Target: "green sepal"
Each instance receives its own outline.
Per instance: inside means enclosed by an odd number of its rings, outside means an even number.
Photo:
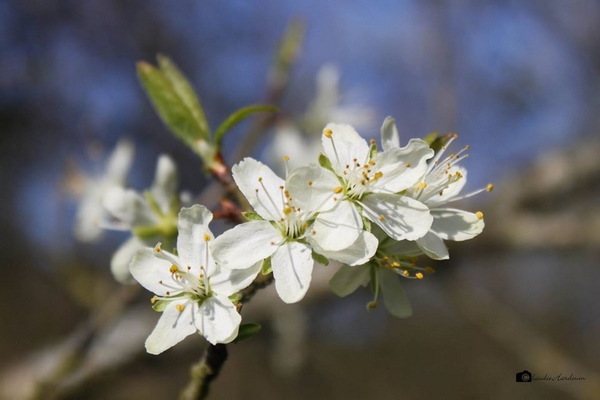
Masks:
[[[261,265],[261,274],[263,275],[267,275],[271,273],[272,272],[271,257],[267,257],[269,258],[264,259]]]
[[[168,304],[171,301],[167,300],[157,300],[152,306],[153,309],[158,312],[163,312],[166,308]]]
[[[226,132],[241,122],[250,115],[254,113],[261,112],[277,112],[279,111],[277,107],[270,105],[249,105],[251,106],[244,107],[234,112],[227,117],[216,130],[214,135],[213,142],[219,150],[222,138]]]
[[[238,343],[250,338],[257,334],[261,329],[261,325],[256,323],[247,323],[245,324],[241,324],[239,328],[238,335],[232,343]]]
[[[336,173],[335,172],[332,166],[331,162],[328,157],[323,154],[320,154],[318,160],[320,166],[334,173]]]
[[[312,252],[312,256],[313,260],[320,264],[324,266],[328,266],[329,262],[329,260],[324,256],[313,251]]]
[[[376,157],[377,153],[377,147],[376,143],[374,143],[370,145],[370,149],[369,156],[370,159],[374,159]]]
[[[234,303],[238,303],[242,298],[242,294],[238,292],[237,292],[227,297]]]
[[[454,135],[455,134],[446,134],[435,139],[430,145],[431,149],[433,149],[435,153],[437,153],[451,140]]]
[[[162,120],[172,132],[176,136],[197,153],[199,152],[198,142],[209,142],[208,126],[198,99],[195,95],[189,83],[170,61],[163,57],[159,57],[160,70],[146,62],[138,62],[137,66],[138,76],[154,107]]]
[[[439,132],[437,131],[433,131],[421,139],[431,146],[432,143],[437,139]]]
[[[246,220],[251,221],[265,220],[256,212],[251,212],[243,211],[242,214]]]

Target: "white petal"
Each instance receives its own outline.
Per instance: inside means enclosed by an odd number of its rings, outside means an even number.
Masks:
[[[237,185],[257,213],[264,218],[268,220],[277,220],[283,216],[283,188],[285,184],[284,180],[280,178],[268,167],[260,162],[250,158],[246,158],[232,168],[233,177]]]
[[[160,155],[157,164],[154,181],[150,191],[163,213],[168,213],[171,207],[171,205],[176,195],[177,183],[177,169],[172,159],[166,155]]]
[[[272,257],[272,266],[276,289],[279,296],[285,303],[294,303],[300,301],[304,296],[309,287],[312,276],[312,272],[314,263],[311,253],[311,249],[306,245],[298,242],[287,242],[279,247]]]
[[[443,260],[449,258],[449,254],[447,249],[442,239],[431,231],[424,236],[416,240],[416,242],[419,248],[429,257],[436,260]]]
[[[427,168],[427,160],[431,158],[434,153],[427,143],[419,139],[411,139],[405,148],[394,148],[377,154],[375,158],[375,168],[384,175],[373,184],[373,192],[392,193],[397,193],[413,186],[421,179]]]
[[[351,267],[344,264],[329,281],[329,285],[332,291],[337,295],[341,297],[344,297],[354,292],[360,286],[364,286],[370,281],[370,267],[365,265],[361,266]]]
[[[214,269],[214,262],[209,253],[208,245],[213,236],[208,226],[213,217],[212,213],[205,207],[201,205],[195,205],[189,208],[182,208],[178,217],[178,227],[177,250],[180,258],[185,267],[189,266],[191,274],[198,275],[200,272],[200,266],[203,266],[208,277]],[[209,241],[205,241],[205,235],[208,235]]]
[[[249,286],[256,277],[260,271],[262,263],[260,260],[249,268],[232,270],[224,268],[217,267],[218,273],[211,275],[210,282],[211,290],[216,293],[226,296],[229,296]]]
[[[195,323],[197,328],[206,339],[213,345],[219,343],[229,343],[237,337],[239,326],[241,322],[241,317],[232,302],[225,296],[215,295],[205,300],[200,307]]]
[[[149,206],[146,200],[139,194],[133,190],[126,190],[120,187],[111,187],[104,196],[103,201],[104,207],[116,218],[132,227],[148,225],[153,225],[157,222],[157,218]]]
[[[337,251],[345,249],[354,243],[362,231],[363,225],[361,218],[354,205],[347,201],[338,201],[338,205],[334,209],[327,212],[320,213],[312,226],[311,239],[318,243],[319,247],[327,251]]]
[[[322,142],[325,154],[330,160],[334,169],[338,175],[341,175],[346,165],[352,165],[357,162],[362,164],[368,161],[369,150],[369,146],[365,140],[355,131],[353,127],[349,125],[335,124],[330,123],[324,128],[324,132],[331,129],[332,133],[331,138],[322,135]]]
[[[398,130],[394,118],[388,116],[384,121],[381,130],[381,137],[382,147],[384,151],[394,148],[400,148],[400,140]]]
[[[389,312],[393,315],[400,318],[405,318],[412,315],[412,309],[399,280],[399,276],[386,268],[378,268],[379,282],[382,293],[384,299],[384,303]]]
[[[456,209],[436,209],[431,211],[434,218],[433,224],[431,230],[437,234],[441,238],[446,240],[461,241],[471,239],[481,233],[485,225],[483,219],[479,219],[475,213],[468,212]]]
[[[211,247],[212,255],[219,266],[231,269],[243,269],[250,268],[256,263],[272,255],[283,240],[282,234],[267,221],[252,221],[238,225],[227,231],[215,239]]]
[[[403,196],[392,194],[383,194],[375,193],[366,196],[361,202],[363,206],[363,213],[368,219],[380,226],[389,237],[396,240],[415,240],[425,235],[429,230],[434,219],[425,205],[413,199]]]
[[[111,270],[115,279],[119,282],[125,284],[133,283],[134,281],[129,270],[129,265],[137,251],[147,246],[144,242],[135,236],[133,236],[123,243],[113,255],[111,259]]]
[[[102,203],[102,199],[105,194],[106,187],[100,185],[96,182],[90,182],[85,185],[84,193],[80,200],[77,212],[75,219],[74,230],[75,235],[78,240],[84,242],[92,242],[98,240],[105,230],[99,226],[99,222],[104,220],[107,216],[107,212]]]
[[[173,282],[170,270],[172,263],[166,260],[157,257],[154,249],[150,248],[144,248],[137,251],[129,265],[129,269],[133,278],[141,284],[146,289],[160,296],[167,296],[167,291],[172,295],[180,293],[180,291],[172,287]],[[162,251],[171,257],[178,259],[173,254]]]
[[[106,179],[114,184],[121,185],[125,185],[126,178],[134,158],[135,149],[133,144],[130,140],[124,139],[120,139],[107,162],[106,173]]]
[[[314,251],[326,257],[352,266],[367,263],[378,249],[378,240],[374,235],[366,231],[362,231],[356,241],[350,246],[344,250],[332,252],[320,249],[318,245],[311,240],[309,241],[313,247]]]
[[[157,325],[145,342],[147,352],[151,354],[157,355],[165,351],[197,331],[194,321],[197,306],[195,302],[189,302],[181,312],[175,306],[179,304],[183,305],[189,300],[185,299],[175,301],[171,301],[164,310],[160,319]]]
[[[340,186],[340,183],[334,174],[318,166],[313,165],[309,166],[301,167],[292,172],[286,181],[286,188],[290,193],[293,200],[293,204],[303,210],[313,213],[326,211],[334,207],[337,202],[332,199],[336,196],[334,189]]]

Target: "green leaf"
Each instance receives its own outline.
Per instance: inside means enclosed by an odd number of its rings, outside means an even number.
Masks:
[[[313,251],[312,254],[312,256],[313,260],[324,266],[328,266],[329,262],[329,260],[324,256]]]
[[[155,108],[161,119],[174,134],[194,151],[199,153],[198,142],[201,141],[208,142],[209,137],[209,133],[206,129],[206,125],[197,115],[203,111],[195,110],[190,109],[192,103],[188,96],[185,100],[181,97],[181,93],[185,92],[182,88],[183,83],[179,81],[176,83],[177,89],[172,85],[175,78],[175,73],[169,69],[169,78],[160,70],[145,62],[139,62],[137,65],[138,76]]]
[[[188,109],[202,131],[205,135],[204,139],[208,141],[210,130],[209,125],[201,104],[200,100],[188,80],[180,71],[174,63],[167,57],[159,54],[157,58],[160,69],[171,84],[173,89]]]
[[[250,221],[263,220],[263,219],[258,213],[254,212],[249,212],[243,211],[242,214],[246,220]]]
[[[438,131],[433,131],[425,136],[424,138],[423,136],[423,140],[431,146],[431,144],[435,141],[438,136]]]
[[[251,106],[244,107],[234,112],[224,121],[220,125],[215,132],[213,142],[217,147],[220,147],[220,143],[224,134],[236,125],[241,122],[250,115],[254,113],[261,112],[278,112],[278,108],[274,106],[270,105],[249,105]]]
[[[318,160],[320,166],[330,171],[335,173],[335,171],[333,169],[331,162],[328,158],[328,157],[323,154],[320,154]]]
[[[261,325],[260,325],[256,323],[248,323],[244,324],[241,324],[239,328],[238,336],[237,337],[233,342],[234,343],[238,343],[250,338],[258,333],[261,329]]]
[[[271,257],[264,259],[261,266],[261,271],[262,275],[267,275],[271,273],[272,272]]]

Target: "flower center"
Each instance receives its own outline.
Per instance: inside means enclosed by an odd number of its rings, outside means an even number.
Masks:
[[[360,199],[366,194],[372,191],[372,185],[383,176],[383,173],[375,168],[375,161],[371,160],[362,165],[356,159],[353,159],[353,164],[346,164],[342,173],[342,177],[344,181],[345,191],[346,196],[351,199]]]

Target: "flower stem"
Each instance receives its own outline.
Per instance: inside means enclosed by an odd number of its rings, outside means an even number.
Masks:
[[[187,386],[182,392],[179,399],[182,400],[205,400],[209,392],[210,386],[213,380],[217,378],[228,356],[227,348],[225,344],[218,344],[216,345],[209,345],[206,349],[201,360],[192,366],[190,373],[191,377],[190,381]]]

